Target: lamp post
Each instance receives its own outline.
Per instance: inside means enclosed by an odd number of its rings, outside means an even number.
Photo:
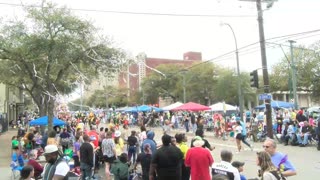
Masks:
[[[227,23],[221,23],[222,26],[225,25],[229,27],[232,32],[234,38],[236,51],[235,52],[236,56],[237,68],[237,74],[238,78],[237,82],[238,98],[240,110],[240,117],[243,122],[243,104],[242,100],[243,100],[242,96],[241,81],[240,75],[239,60],[238,49],[237,40],[233,29],[231,25]]]

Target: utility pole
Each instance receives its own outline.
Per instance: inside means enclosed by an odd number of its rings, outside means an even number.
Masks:
[[[261,5],[261,0],[257,0],[256,2],[258,14],[259,33],[260,39],[261,58],[262,62],[263,77],[264,87],[264,93],[268,94],[270,91],[269,82],[269,78],[267,64],[266,50],[265,43],[264,29],[263,22],[263,11]],[[267,132],[268,137],[273,139],[273,130],[272,123],[271,110],[272,112],[271,105],[271,101],[272,100],[269,99],[265,100],[266,110]]]
[[[293,93],[294,103],[295,109],[296,109],[300,108],[298,107],[297,92],[297,86],[296,71],[295,62],[293,52],[293,43],[295,43],[295,41],[291,40],[289,40],[290,45],[291,57],[291,65],[292,81],[292,85]]]

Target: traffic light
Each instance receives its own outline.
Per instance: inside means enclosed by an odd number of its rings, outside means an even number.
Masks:
[[[259,83],[258,74],[257,70],[255,70],[251,72],[250,75],[250,86],[253,87],[259,88]]]

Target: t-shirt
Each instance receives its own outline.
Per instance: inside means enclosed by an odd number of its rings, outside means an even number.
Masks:
[[[115,144],[113,140],[114,139],[109,138],[108,139],[104,139],[102,142],[102,151],[103,155],[109,157],[109,158],[115,156],[114,151],[113,153],[113,148],[115,148]]]
[[[70,168],[68,164],[66,163],[68,162],[62,161],[61,162],[57,164],[56,169],[54,175],[66,176],[67,174],[70,170]],[[42,175],[45,175],[45,171],[49,170],[49,168],[47,168],[48,164],[46,164],[44,168],[44,170],[42,174]],[[49,177],[45,177],[43,176],[43,179],[47,179]]]
[[[92,167],[93,167],[93,148],[91,144],[86,142],[82,144],[80,148],[80,161],[81,163],[85,163]]]
[[[189,148],[186,144],[185,142],[181,142],[180,144],[177,144],[177,146],[181,151],[183,153],[184,157],[183,159],[187,158],[186,157],[187,152]]]
[[[140,153],[137,158],[136,162],[141,164],[142,170],[143,175],[146,175],[148,177],[150,166],[151,161],[152,159],[152,155],[150,154]]]
[[[225,175],[229,177],[230,180],[240,180],[240,174],[237,168],[236,168],[231,165],[231,163],[224,161],[219,162],[221,163],[214,163],[212,166],[212,175],[219,174]]]
[[[272,163],[278,168],[280,168],[280,165],[283,164],[284,166],[284,171],[290,170],[295,171],[295,168],[294,167],[288,159],[287,156],[279,152],[277,152],[271,156]]]
[[[44,168],[39,163],[33,159],[29,159],[28,164],[29,165],[31,165],[34,169],[34,177],[39,177],[43,171]]]
[[[135,146],[136,145],[138,140],[137,139],[135,136],[129,136],[127,142],[129,146]]]
[[[80,142],[75,142],[73,146],[73,157],[74,157],[79,155],[77,154],[80,150]]]
[[[19,147],[19,141],[14,139],[13,141],[12,139],[12,148]]]
[[[165,179],[165,177],[180,179],[181,175],[181,164],[183,157],[181,150],[174,146],[163,146],[157,150],[153,156],[152,160],[152,164],[156,164],[157,166],[156,168],[159,179]]]
[[[99,145],[99,137],[97,132],[95,131],[90,131],[87,133],[89,137],[94,139],[96,139],[92,141],[95,147],[98,147]]]
[[[66,176],[70,169],[69,165],[64,161],[63,161],[59,163],[56,167],[55,175],[57,175]]]
[[[214,161],[211,155],[209,150],[201,147],[194,147],[190,149],[187,152],[185,160],[185,165],[191,167],[191,179],[194,180],[210,180],[210,173],[209,169],[212,164]]]
[[[115,142],[116,155],[119,156],[120,156],[123,151],[124,146],[124,142],[122,138],[119,137],[118,143],[116,144]]]

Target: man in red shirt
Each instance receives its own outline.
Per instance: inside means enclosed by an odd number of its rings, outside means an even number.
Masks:
[[[187,152],[185,160],[185,165],[190,167],[191,169],[191,179],[194,180],[211,180],[209,168],[210,168],[214,161],[208,149],[202,147],[204,144],[204,142],[200,136],[197,136],[193,139],[195,139],[193,143],[194,147],[190,148]]]
[[[93,144],[94,144],[95,147],[93,148],[97,148],[99,145],[99,136],[97,130],[96,132],[96,127],[94,126],[92,126],[92,130],[87,132],[87,134],[90,138],[91,139]]]

